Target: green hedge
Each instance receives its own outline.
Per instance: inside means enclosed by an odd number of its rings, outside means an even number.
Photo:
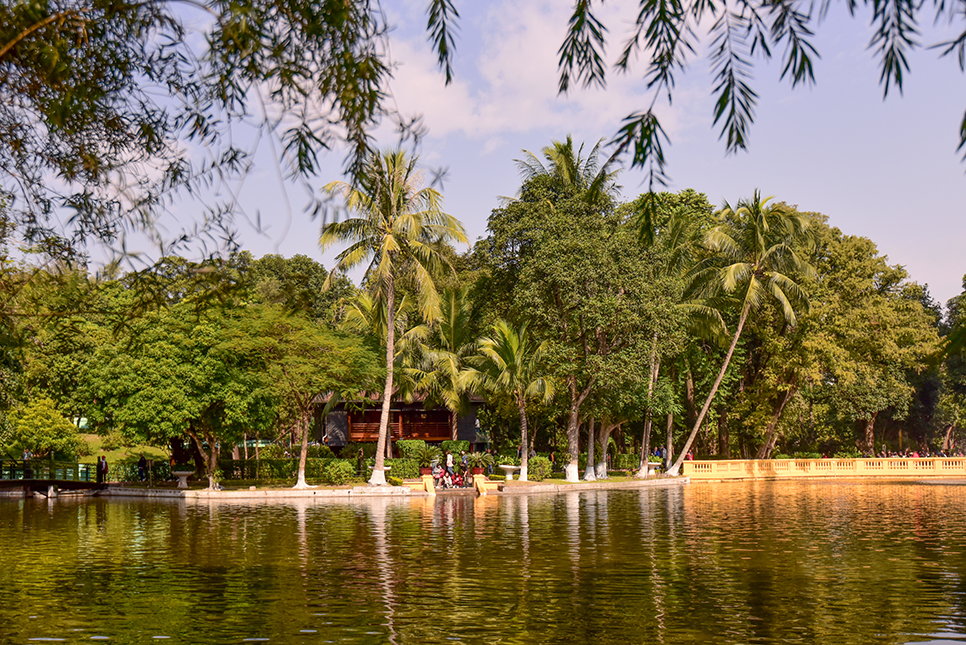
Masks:
[[[224,459],[217,462],[223,480],[283,480],[296,478],[298,470],[298,459],[282,459],[238,460]],[[324,459],[306,459],[306,480],[325,480],[327,470],[332,463],[346,464],[354,477],[357,462],[353,459],[322,458]]]
[[[107,481],[128,482],[135,482],[139,480],[139,474],[136,460],[135,462],[117,462],[109,463]],[[171,477],[169,464],[163,460],[154,460],[152,469],[154,481],[165,481]],[[91,464],[92,482],[96,474],[95,464]],[[147,477],[152,477],[149,473]]]
[[[327,460],[323,469],[321,478],[326,484],[335,485],[343,485],[355,477],[355,465],[348,460],[340,460],[333,459]]]
[[[426,445],[426,442],[422,440],[400,440],[395,443],[395,446],[399,454],[402,459],[415,459],[418,452],[424,449]]]
[[[454,455],[459,455],[461,451],[469,452],[470,448],[470,442],[466,440],[446,440],[441,443],[441,448],[444,454],[447,450],[451,451]]]
[[[413,459],[388,459],[384,461],[386,466],[391,466],[391,475],[402,479],[412,479],[420,477],[419,468],[419,462]]]

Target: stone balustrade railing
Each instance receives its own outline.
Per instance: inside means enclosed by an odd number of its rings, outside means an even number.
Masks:
[[[759,479],[771,479],[825,477],[935,478],[939,477],[966,478],[966,457],[942,457],[938,458],[880,458],[747,460],[683,461],[683,475],[695,480]]]

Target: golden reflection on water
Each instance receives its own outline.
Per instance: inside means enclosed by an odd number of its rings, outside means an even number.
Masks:
[[[271,642],[416,643],[851,643],[962,642],[966,629],[966,514],[963,487],[909,483],[785,482],[698,483],[681,488],[523,496],[448,496],[332,502],[306,499],[277,503],[173,502],[122,500],[0,500],[0,644],[47,638],[85,639],[106,635],[116,642],[144,642],[162,634],[174,642],[236,643],[248,638],[268,638]]]

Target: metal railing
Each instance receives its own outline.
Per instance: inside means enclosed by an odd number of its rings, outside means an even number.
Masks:
[[[40,480],[53,481],[93,482],[96,477],[96,464],[42,460],[0,460],[0,480],[18,480],[35,481]]]

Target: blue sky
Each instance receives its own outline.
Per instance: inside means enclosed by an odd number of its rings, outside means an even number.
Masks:
[[[748,152],[727,156],[712,122],[711,78],[702,42],[687,72],[679,78],[672,107],[662,106],[662,119],[670,136],[669,169],[672,191],[691,187],[705,193],[715,205],[750,196],[755,189],[807,211],[822,212],[845,233],[870,237],[893,264],[905,265],[914,281],[928,284],[933,297],[942,302],[959,293],[966,268],[966,168],[956,151],[958,127],[966,104],[966,86],[954,58],[940,59],[935,49],[914,53],[902,96],[893,93],[883,102],[877,65],[867,46],[870,34],[867,14],[850,19],[841,6],[834,6],[815,41],[821,56],[815,66],[817,85],[793,89],[780,79],[780,61],[756,64],[754,86],[760,96]],[[590,145],[615,133],[623,116],[647,105],[650,99],[641,81],[642,67],[626,77],[611,74],[607,89],[576,90],[564,98],[557,95],[556,51],[564,34],[571,3],[551,0],[457,2],[462,15],[454,83],[445,88],[425,36],[425,0],[384,2],[390,21],[395,25],[390,50],[396,65],[392,87],[394,101],[403,114],[422,113],[430,132],[419,151],[423,163],[450,169],[443,187],[446,210],[463,221],[472,241],[484,235],[487,217],[503,196],[513,196],[521,183],[515,162],[524,148],[534,152],[569,135]],[[267,231],[241,225],[243,244],[257,256],[270,253],[310,255],[331,267],[333,252],[321,257],[317,245],[320,224],[300,212],[305,196],[289,188],[290,210],[270,164],[263,164],[240,190],[248,212],[259,211]],[[608,59],[613,62],[630,20],[628,3],[608,3],[603,11],[611,30]],[[627,171],[620,176],[624,197],[630,200],[644,190],[642,173]],[[340,178],[342,152],[330,153],[316,185]],[[945,35],[928,25],[920,40],[927,45],[943,40]],[[389,127],[379,133],[381,145],[391,145],[395,139]]]

